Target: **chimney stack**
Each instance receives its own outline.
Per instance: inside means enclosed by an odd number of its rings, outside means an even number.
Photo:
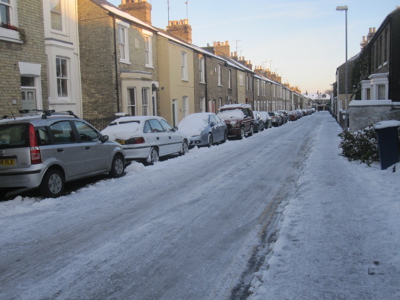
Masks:
[[[192,28],[188,23],[188,19],[182,19],[184,20],[176,21],[169,21],[169,25],[167,27],[167,32],[185,41],[190,44],[192,43]]]
[[[149,25],[151,25],[151,12],[152,8],[151,4],[146,1],[148,0],[122,0],[122,4],[118,6],[119,9],[135,17],[145,23]]]
[[[230,46],[228,41],[224,42],[214,42],[214,51],[216,55],[221,55],[221,54],[227,57],[231,56],[230,55]]]

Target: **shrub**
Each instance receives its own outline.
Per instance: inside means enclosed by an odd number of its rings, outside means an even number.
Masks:
[[[379,151],[377,141],[377,135],[373,127],[370,126],[366,128],[356,132],[352,133],[346,130],[339,134],[342,140],[338,147],[342,149],[341,155],[345,157],[350,161],[358,160],[362,163],[366,163],[369,167],[374,161],[379,161]]]

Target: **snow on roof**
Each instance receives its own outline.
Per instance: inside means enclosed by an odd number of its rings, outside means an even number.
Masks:
[[[156,28],[125,12],[121,10],[107,1],[105,0],[90,0],[94,3],[103,8],[107,10],[115,15],[130,21],[134,22],[154,31],[158,31]]]
[[[393,104],[392,100],[352,100],[349,105],[350,107],[359,106],[390,106]]]

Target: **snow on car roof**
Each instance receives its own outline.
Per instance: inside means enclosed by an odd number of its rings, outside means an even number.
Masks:
[[[110,123],[110,125],[100,132],[103,134],[108,135],[111,140],[115,140],[119,139],[126,140],[130,138],[134,137],[142,133],[143,126],[141,126],[141,120],[138,120],[137,117],[122,117]],[[144,118],[139,118],[142,119]]]
[[[195,113],[187,116],[183,119],[181,121],[178,125],[179,130],[185,134],[189,136],[193,136],[201,134],[201,133],[208,125],[208,117],[214,113]]]
[[[235,109],[225,110],[219,112],[218,115],[220,118],[225,119],[241,119],[245,116],[244,115],[243,111],[239,108]]]

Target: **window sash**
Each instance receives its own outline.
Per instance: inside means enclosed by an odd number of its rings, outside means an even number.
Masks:
[[[50,6],[51,20],[51,28],[55,30],[62,31],[62,18],[61,1],[59,0],[51,0]]]
[[[57,89],[58,97],[68,97],[68,63],[67,59],[60,58],[56,58],[56,69],[57,85]]]
[[[187,80],[187,56],[186,52],[181,52],[181,66],[182,76],[182,80]]]
[[[10,12],[11,7],[10,4],[9,0],[1,0],[0,3],[0,23],[9,24],[11,23]]]
[[[222,84],[222,77],[221,66],[219,63],[217,67],[218,75],[218,85],[221,86]]]
[[[119,41],[120,59],[124,60],[125,58],[126,60],[126,28],[119,26],[118,30],[119,32]]]
[[[130,113],[132,116],[136,116],[136,90],[135,88],[131,88],[129,89],[128,90],[128,97],[129,97],[128,101],[129,101],[128,105],[128,109]]]
[[[205,82],[205,73],[204,71],[205,67],[205,63],[204,58],[200,58],[199,61],[199,66],[200,78],[200,82],[203,83]]]
[[[150,65],[151,63],[150,55],[151,55],[150,47],[151,41],[150,42],[150,37],[146,36],[144,37],[145,47],[145,63],[146,65]]]

